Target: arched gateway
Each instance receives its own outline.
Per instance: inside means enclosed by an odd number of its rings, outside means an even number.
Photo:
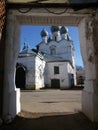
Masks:
[[[16,68],[16,72],[15,81],[16,87],[21,89],[25,89],[26,83],[26,71],[25,67],[21,65],[17,65]]]
[[[16,60],[18,56],[19,51],[19,47],[20,28],[21,25],[55,25],[74,26],[78,26],[79,30],[81,49],[83,59],[86,72],[85,81],[85,85],[82,96],[82,111],[93,121],[98,121],[98,74],[96,73],[98,69],[98,43],[97,45],[98,39],[98,9],[91,9],[91,8],[74,11],[75,10],[71,8],[67,8],[65,12],[63,7],[61,8],[49,8],[47,13],[47,9],[43,8],[32,8],[32,10],[29,10],[29,12],[25,13],[28,9],[29,8],[23,8],[19,10],[15,9],[10,9],[7,11],[6,32],[6,43],[5,48],[6,46],[5,57],[5,64],[4,91],[3,116],[5,120],[14,118],[17,113],[21,111],[20,102],[20,93],[19,89],[16,89],[15,82],[15,72]],[[48,13],[50,12],[55,12],[53,13]],[[62,12],[64,13],[59,13]]]

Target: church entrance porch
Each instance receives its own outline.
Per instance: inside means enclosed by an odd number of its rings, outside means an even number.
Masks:
[[[51,79],[51,88],[54,88],[59,89],[60,87],[60,79]]]

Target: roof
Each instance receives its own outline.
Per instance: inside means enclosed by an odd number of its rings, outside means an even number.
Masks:
[[[65,60],[61,57],[57,55],[51,55],[39,52],[39,55],[43,56],[44,60],[47,62],[61,62],[62,60],[62,62],[66,61],[67,62],[71,62],[69,60]]]
[[[70,61],[68,60],[61,59],[57,59],[55,60],[49,60],[45,61],[48,63],[59,62],[64,62],[69,63],[72,67],[73,69],[74,67]]]
[[[44,58],[47,62],[52,61],[62,61],[63,60],[62,57],[52,55],[46,54],[44,54]]]
[[[25,57],[32,56],[36,56],[37,55],[36,52],[33,51],[29,48],[27,48],[23,50],[19,53],[19,57]]]
[[[55,55],[51,55],[39,52],[39,53],[42,57],[43,54],[43,58],[47,63],[56,62],[67,62],[74,68],[71,62],[72,61],[66,60],[68,59],[64,60],[62,57]]]
[[[48,33],[46,29],[43,29],[41,32],[41,37],[43,37],[48,36]]]
[[[32,54],[33,52],[33,50],[32,52],[30,48],[27,48],[23,50],[18,54]]]
[[[27,49],[25,49],[20,52],[18,57],[20,58],[21,57],[28,57],[37,56],[41,59],[44,59],[43,55],[41,55],[43,54],[39,52],[35,49],[25,48]]]

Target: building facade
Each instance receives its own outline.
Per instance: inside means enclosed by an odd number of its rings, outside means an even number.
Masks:
[[[42,41],[38,44],[37,43],[36,49],[30,49],[28,45],[24,45],[23,49],[19,54],[17,64],[18,62],[18,67],[16,67],[16,86],[19,87],[19,85],[20,79],[22,80],[20,81],[24,81],[24,86],[20,86],[21,88],[32,89],[37,89],[45,87],[48,88],[55,88],[66,89],[70,88],[74,86],[76,82],[76,74],[74,56],[74,48],[73,43],[68,33],[68,29],[66,27],[62,26],[51,26],[51,29],[52,37],[48,36],[48,33],[44,28],[41,32]],[[23,69],[26,68],[24,71],[25,76],[23,76],[22,77],[20,73],[22,73],[20,69],[19,68]],[[24,77],[25,77],[24,80],[22,79],[21,78]],[[20,76],[20,78],[19,78],[18,77]]]

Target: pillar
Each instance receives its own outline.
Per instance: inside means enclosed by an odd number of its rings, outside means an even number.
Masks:
[[[85,68],[85,86],[82,93],[82,110],[85,115],[92,121],[94,121],[92,122],[98,121],[98,91],[96,91],[97,86],[96,82],[98,79],[97,75],[96,74],[97,70],[96,69],[96,60],[94,44],[96,44],[93,42],[97,39],[94,39],[94,20],[96,20],[92,17],[89,17],[85,18],[80,22],[79,27],[80,41],[81,51],[82,55]]]
[[[20,89],[17,89],[15,85],[15,76],[16,64],[16,60],[18,56],[19,50],[19,39],[20,27],[16,19],[15,18],[15,17],[11,12],[10,10],[7,14],[6,29],[6,34],[5,51],[5,55],[4,70],[5,70],[4,73],[4,86],[3,103],[3,118],[7,124],[8,123],[11,122],[18,112],[20,112]]]

